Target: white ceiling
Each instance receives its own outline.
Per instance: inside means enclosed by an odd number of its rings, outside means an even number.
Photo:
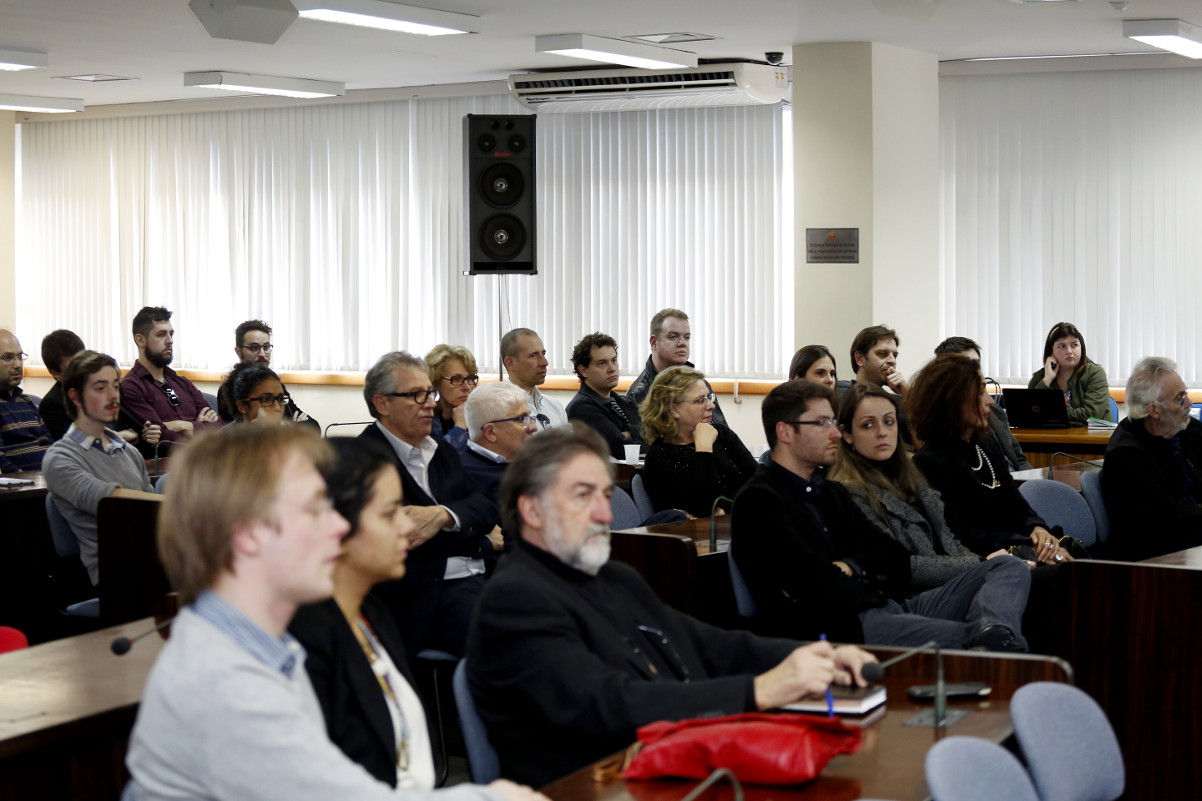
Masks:
[[[182,72],[224,70],[344,82],[352,90],[496,80],[514,72],[584,66],[587,62],[534,53],[535,35],[577,32],[616,37],[672,32],[709,33],[717,40],[676,46],[694,51],[703,59],[762,59],[765,51],[783,51],[788,64],[792,44],[868,40],[936,54],[941,61],[975,57],[1152,51],[1121,36],[1122,19],[1180,18],[1202,26],[1202,0],[1128,0],[1124,12],[1104,0],[1021,4],[1008,0],[609,0],[585,3],[574,0],[409,0],[414,4],[479,15],[479,35],[421,37],[297,19],[274,46],[211,38],[183,0],[0,0],[0,49],[49,52],[49,68],[16,73],[0,72],[0,93],[82,98],[90,105],[221,97],[229,93],[182,87]],[[57,79],[62,76],[100,72],[138,80],[92,84]],[[1177,56],[1154,58],[1157,66],[1197,67],[1199,63]],[[1123,66],[1148,66],[1150,57],[1123,59]]]

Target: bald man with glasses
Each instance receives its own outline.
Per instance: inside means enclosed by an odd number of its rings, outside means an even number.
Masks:
[[[26,356],[17,338],[11,331],[0,329],[0,472],[6,473],[41,470],[44,455],[51,441],[50,433],[44,424],[33,401],[20,390]]]

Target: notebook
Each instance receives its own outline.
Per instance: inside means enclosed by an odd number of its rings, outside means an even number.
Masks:
[[[1003,388],[1004,406],[1011,426],[1019,428],[1066,428],[1077,425],[1069,422],[1067,415],[1068,408],[1062,391],[1058,389],[1017,389]]]

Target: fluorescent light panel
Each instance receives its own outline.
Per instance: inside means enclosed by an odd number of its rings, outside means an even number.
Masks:
[[[340,96],[345,94],[345,84],[305,79],[258,75],[229,72],[196,72],[184,74],[184,86],[191,87],[208,88],[303,99]]]
[[[537,52],[551,53],[576,58],[604,63],[613,63],[637,68],[658,69],[678,67],[694,69],[697,65],[697,57],[694,53],[622,40],[577,33],[541,36],[536,37],[535,48]]]
[[[44,53],[29,52],[8,50],[0,50],[0,70],[7,71],[17,71],[38,68],[44,68],[48,66],[48,55]]]
[[[84,107],[84,100],[80,99],[0,94],[0,109],[29,112],[51,113],[81,112]]]
[[[1166,50],[1194,59],[1202,59],[1202,29],[1181,20],[1170,19],[1166,20],[1128,20],[1123,23],[1124,36],[1161,49]]]
[[[431,36],[479,32],[479,17],[471,15],[412,6],[381,0],[293,0],[293,4],[302,18],[367,27],[405,33]]]

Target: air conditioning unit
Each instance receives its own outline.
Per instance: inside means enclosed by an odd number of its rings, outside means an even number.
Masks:
[[[508,85],[518,101],[540,112],[564,113],[769,104],[780,102],[786,95],[789,85],[789,67],[747,63],[720,63],[703,65],[695,69],[648,70],[629,68],[548,73],[525,73],[508,76]]]

